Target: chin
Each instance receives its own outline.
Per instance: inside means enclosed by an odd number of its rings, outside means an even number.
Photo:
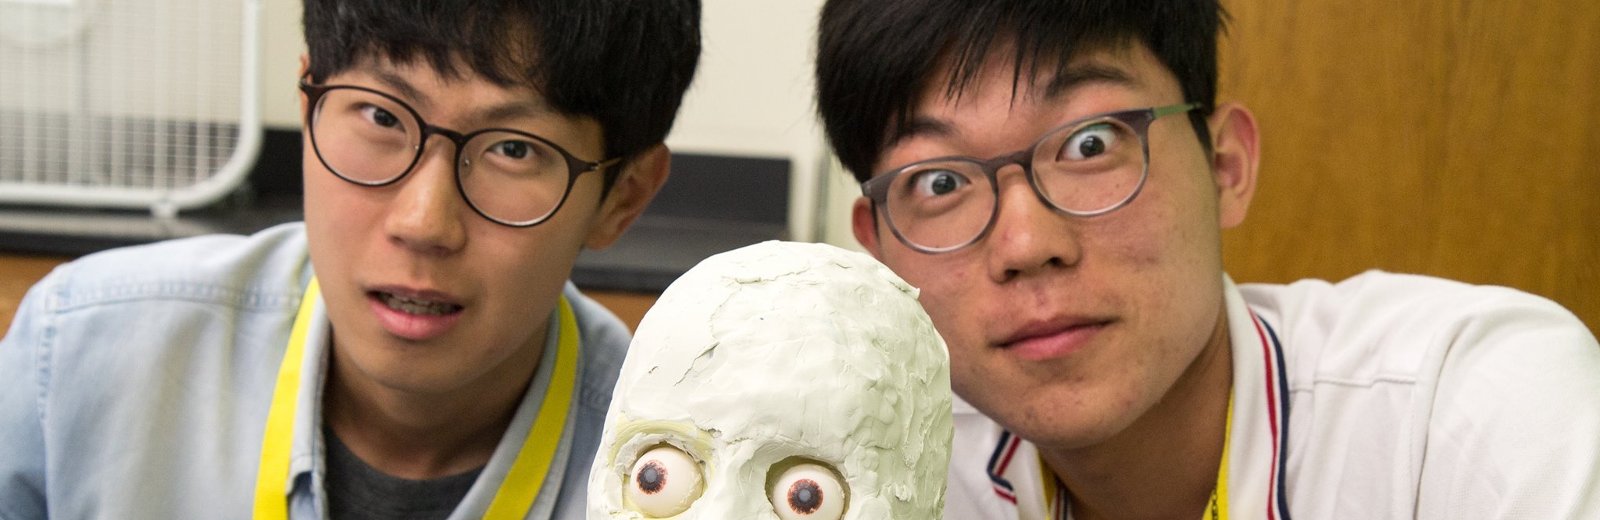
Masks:
[[[1124,430],[1125,426],[1117,426],[1101,422],[1090,422],[1072,419],[1062,419],[1053,421],[1039,421],[1009,429],[1024,439],[1039,445],[1059,450],[1073,450],[1090,448],[1105,443]]]
[[[1057,449],[1073,449],[1088,448],[1107,441],[1128,428],[1137,416],[1135,412],[1109,405],[1118,400],[1110,397],[1083,397],[1094,393],[1075,389],[1059,389],[1055,392],[1037,392],[1031,400],[1021,402],[1014,400],[1004,402],[1008,409],[1001,413],[989,414],[1008,429],[1033,443],[1048,445]]]
[[[390,352],[380,352],[375,356],[369,352],[367,356],[352,356],[356,371],[360,376],[377,385],[394,391],[417,394],[426,394],[437,393],[448,390],[452,384],[458,384],[461,378],[441,363],[394,355]]]

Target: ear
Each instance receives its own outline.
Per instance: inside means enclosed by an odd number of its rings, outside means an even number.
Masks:
[[[596,214],[584,244],[588,249],[602,249],[611,245],[643,212],[666,181],[670,168],[670,152],[664,144],[658,144],[628,159]]]
[[[1208,120],[1213,142],[1212,170],[1218,187],[1220,224],[1223,229],[1235,227],[1243,222],[1255,190],[1259,164],[1259,139],[1255,117],[1241,104],[1229,102],[1218,106]]]
[[[862,245],[864,249],[875,257],[882,259],[881,250],[879,242],[880,237],[877,224],[877,219],[871,201],[864,196],[856,199],[851,209],[852,230],[857,241]]]
[[[297,81],[305,77],[309,70],[309,59],[308,54],[302,53],[299,57],[299,68],[295,77]],[[298,96],[300,108],[299,113],[303,118],[307,109],[308,97],[304,91],[296,88]]]

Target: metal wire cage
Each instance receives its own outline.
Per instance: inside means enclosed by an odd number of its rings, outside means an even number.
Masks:
[[[215,202],[242,184],[259,151],[261,138],[257,86],[259,0],[0,0],[0,203],[113,208],[149,208],[154,214],[167,216]]]

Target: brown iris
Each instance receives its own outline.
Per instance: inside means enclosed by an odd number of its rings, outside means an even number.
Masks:
[[[815,513],[822,505],[824,500],[823,493],[816,481],[809,479],[802,479],[794,482],[790,487],[787,494],[787,501],[792,510],[798,513],[807,514]]]

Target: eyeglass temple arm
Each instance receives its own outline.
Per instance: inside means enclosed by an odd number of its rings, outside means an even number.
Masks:
[[[606,169],[619,163],[622,161],[622,157],[615,157],[613,158],[593,163],[584,163],[585,167],[586,167],[584,171],[597,171]]]
[[[1153,108],[1152,110],[1154,118],[1159,118],[1168,115],[1187,112],[1201,108],[1201,104],[1196,102],[1186,103]]]

